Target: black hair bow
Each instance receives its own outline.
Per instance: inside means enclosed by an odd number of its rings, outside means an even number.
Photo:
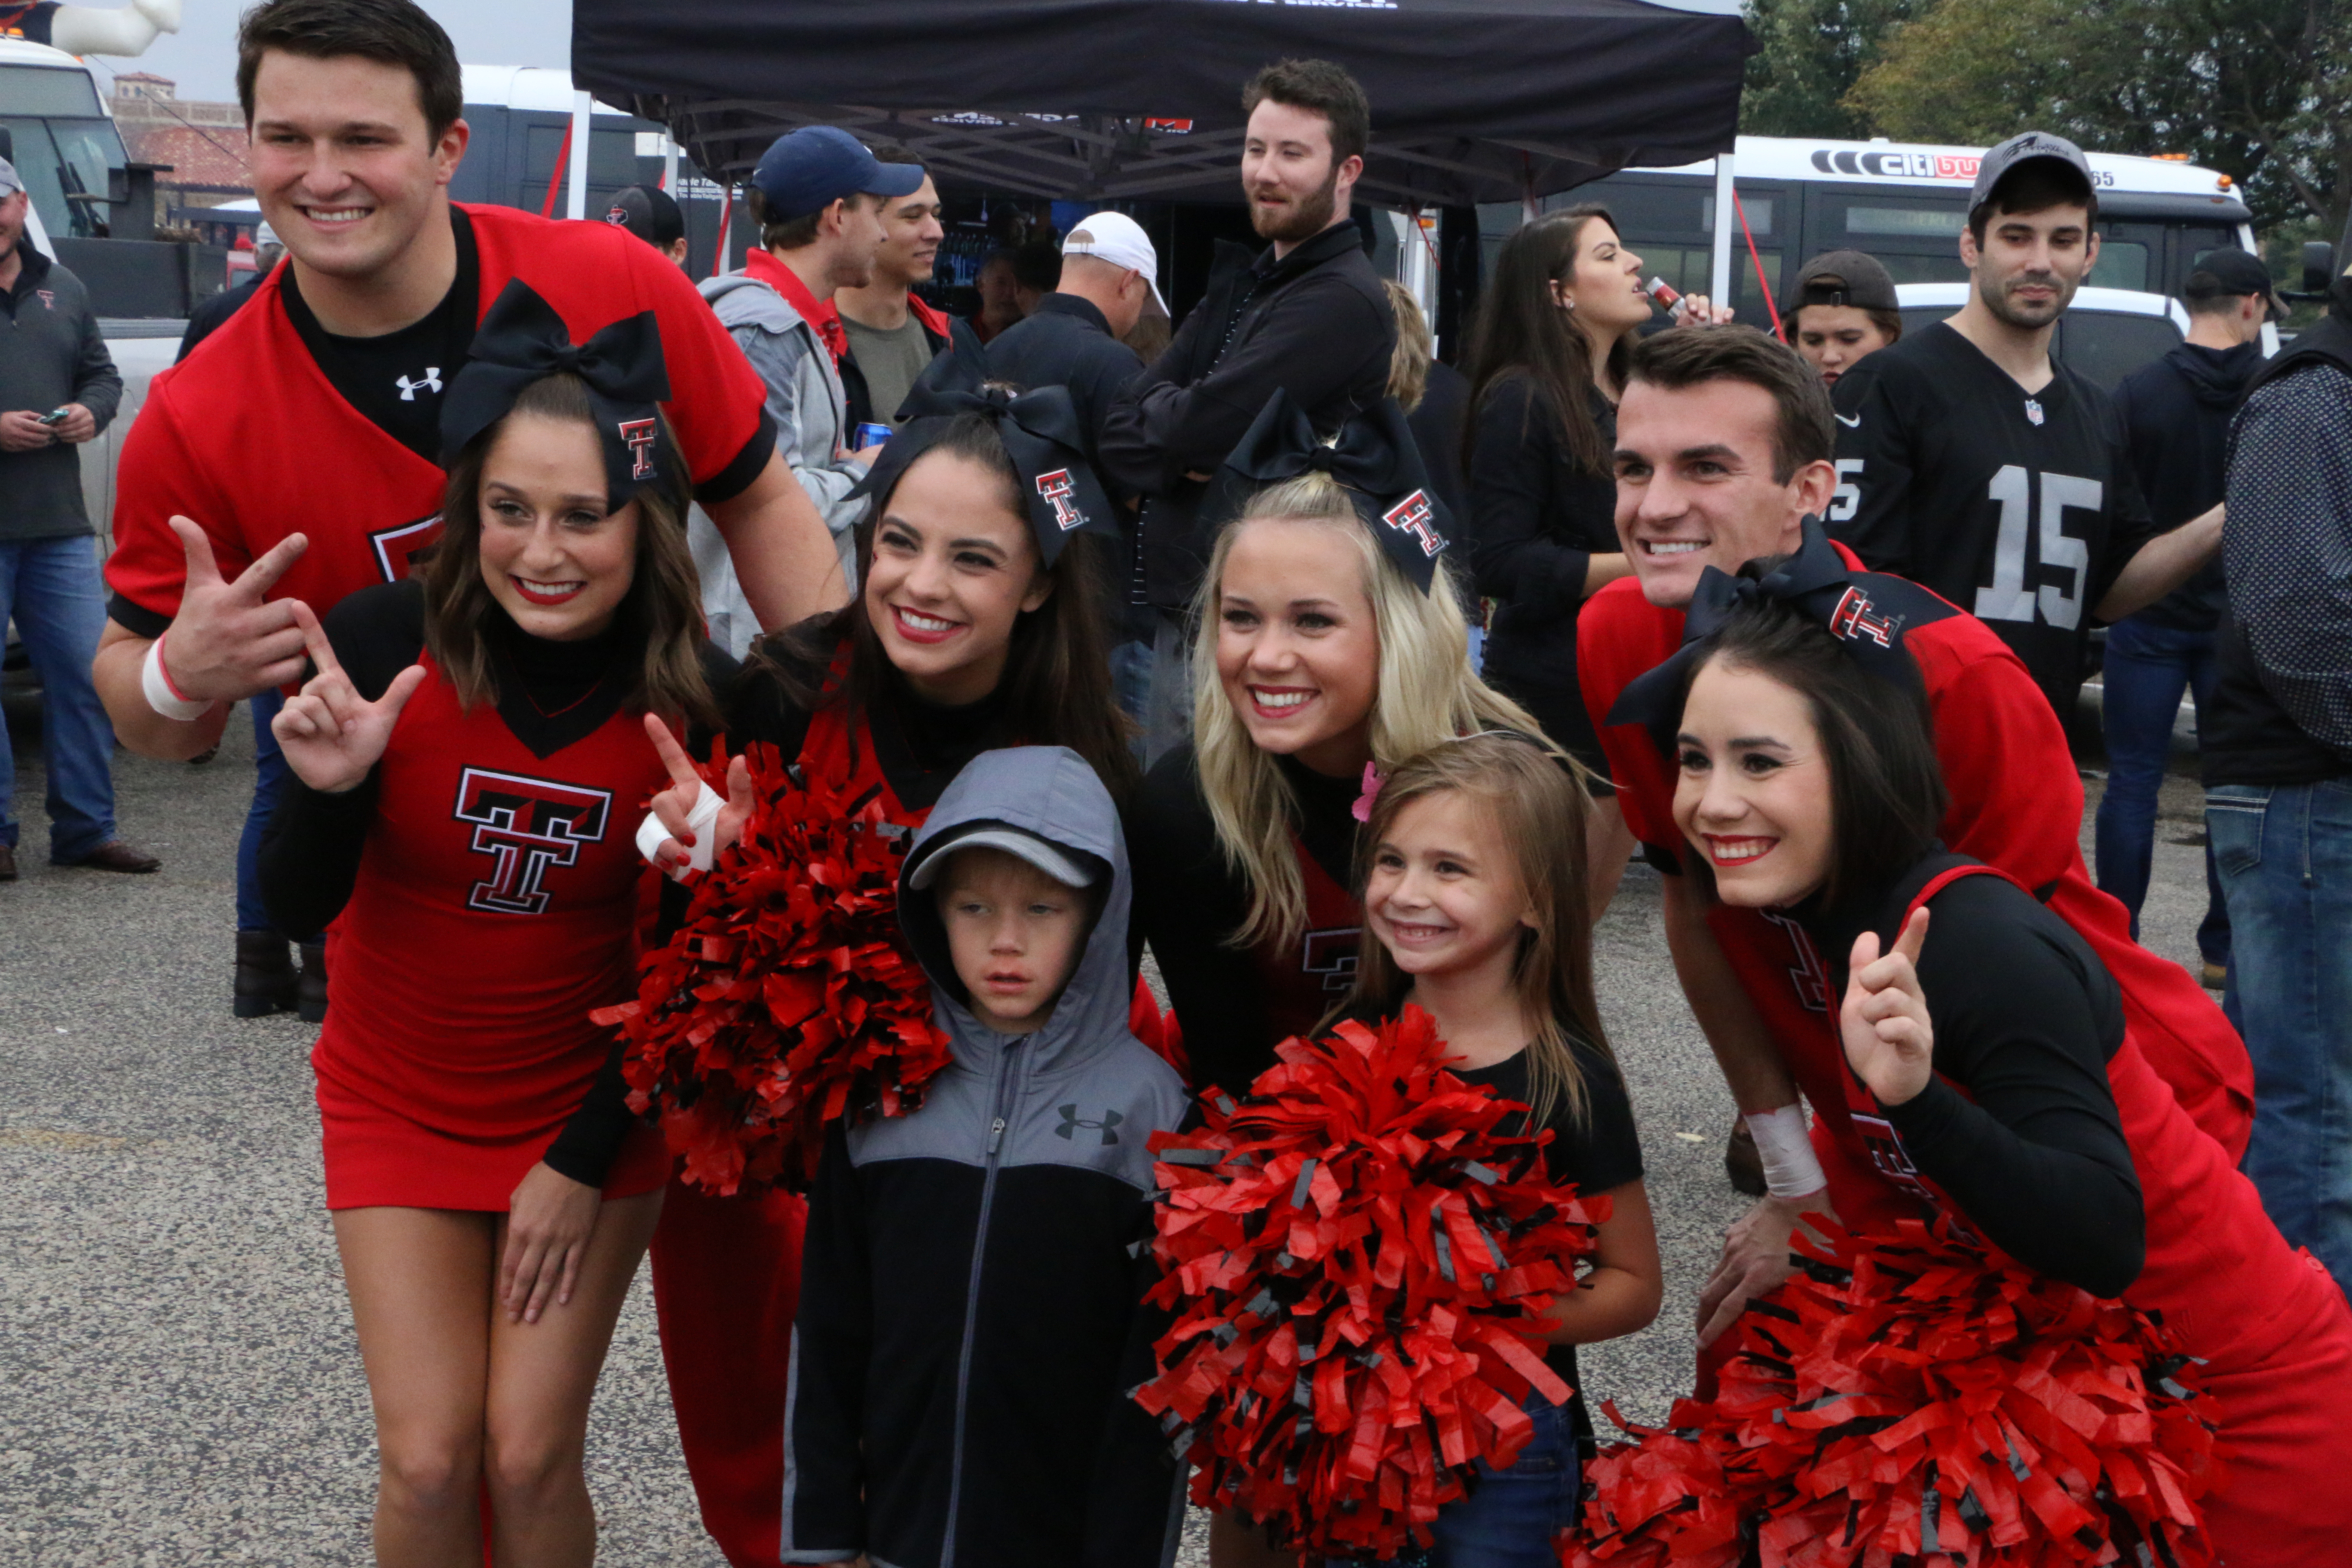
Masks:
[[[851,492],[886,501],[908,467],[944,436],[955,416],[974,412],[992,420],[1016,471],[1041,562],[1050,569],[1069,534],[1084,529],[1112,526],[1117,521],[1105,492],[1086,458],[1084,431],[1067,388],[1056,384],[1017,394],[989,384],[980,358],[958,347],[931,362],[898,410],[909,422],[891,436],[866,478]]]
[[[1223,466],[1248,482],[1249,491],[1315,470],[1330,474],[1345,489],[1357,513],[1390,559],[1425,594],[1433,583],[1438,554],[1447,547],[1452,520],[1443,502],[1428,489],[1425,467],[1401,407],[1390,397],[1343,425],[1333,443],[1323,442],[1304,410],[1282,389],[1276,389]],[[1245,504],[1245,493],[1217,508],[1212,515],[1236,515]]]
[[[450,384],[441,411],[444,464],[453,466],[468,443],[507,415],[526,387],[555,373],[573,374],[585,382],[606,464],[608,504],[617,509],[641,483],[658,477],[659,405],[671,396],[656,316],[650,310],[613,322],[576,345],[559,312],[519,278],[508,282],[477,329],[467,362]]]
[[[1681,696],[1690,668],[1706,653],[1706,643],[1740,606],[1764,599],[1784,602],[1823,626],[1866,671],[1907,690],[1918,690],[1920,672],[1902,640],[1908,630],[1959,613],[1947,602],[1905,579],[1853,569],[1830,540],[1818,516],[1804,518],[1800,549],[1766,574],[1734,576],[1710,565],[1703,571],[1686,612],[1682,645],[1674,655],[1626,685],[1606,716],[1606,724],[1642,723],[1665,755],[1673,756],[1681,720]]]

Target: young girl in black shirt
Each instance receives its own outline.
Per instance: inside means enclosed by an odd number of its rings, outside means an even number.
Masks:
[[[1555,1308],[1548,1362],[1571,1388],[1578,1386],[1574,1346],[1634,1333],[1654,1320],[1663,1292],[1660,1266],[1632,1108],[1599,1020],[1591,980],[1583,822],[1590,805],[1559,762],[1529,736],[1489,731],[1443,743],[1400,766],[1380,789],[1368,825],[1363,915],[1370,936],[1346,1012],[1368,1023],[1395,1016],[1408,1003],[1431,1014],[1462,1080],[1530,1107],[1536,1123],[1554,1134],[1546,1152],[1551,1179],[1611,1204],[1589,1271]],[[1507,1470],[1480,1464],[1480,1484],[1468,1497],[1443,1508],[1433,1527],[1438,1568],[1551,1568],[1556,1531],[1574,1522],[1580,1482],[1578,1436],[1590,1431],[1580,1394],[1559,1407],[1532,1391],[1526,1405],[1537,1435]]]

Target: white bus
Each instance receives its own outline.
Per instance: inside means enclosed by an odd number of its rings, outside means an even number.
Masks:
[[[1776,300],[1782,272],[1825,250],[1857,248],[1882,260],[1897,284],[1959,281],[1967,278],[1956,251],[1981,148],[1740,136],[1733,157],[1738,206],[1732,218],[1732,299],[1743,320],[1769,325],[1769,316],[1758,291],[1758,267]],[[2098,199],[2102,251],[2089,283],[2105,288],[2175,295],[2198,253],[2224,244],[2255,249],[2250,213],[2228,176],[2182,161],[2089,153]],[[1713,246],[1715,168],[1711,161],[1674,168],[1626,170],[1544,201],[1547,210],[1591,202],[1608,205],[1645,268],[1686,292],[1707,290]],[[1488,256],[1520,218],[1520,208],[1506,203],[1480,209]]]

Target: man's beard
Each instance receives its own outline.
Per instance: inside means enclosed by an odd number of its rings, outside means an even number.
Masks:
[[[2051,324],[2068,308],[2079,287],[2053,274],[2022,276],[2009,280],[1996,289],[1979,291],[1988,310],[2001,321],[2021,330],[2035,331]],[[2028,280],[2052,288],[2054,297],[2044,314],[2012,302],[2010,294],[2010,284],[2022,284]]]
[[[1275,210],[1286,216],[1276,216],[1253,200],[1251,213],[1254,229],[1261,238],[1276,243],[1298,243],[1311,238],[1331,226],[1336,207],[1337,166],[1318,191],[1292,206]]]

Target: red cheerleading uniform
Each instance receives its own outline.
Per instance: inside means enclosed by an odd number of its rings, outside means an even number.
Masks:
[[[437,537],[446,472],[347,397],[351,383],[322,363],[289,308],[283,267],[260,284],[254,298],[184,362],[158,374],[123,446],[114,520],[116,548],[107,566],[110,617],[140,636],[157,636],[178,610],[185,574],[184,549],[166,520],[184,514],[205,529],[224,576],[231,578],[289,533],[306,533],[309,548],[269,593],[301,599],[320,614],[360,587],[405,577],[414,555]],[[478,322],[509,279],[521,278],[558,311],[575,343],[614,321],[650,310],[656,319],[674,401],[664,406],[703,501],[724,500],[742,491],[770,461],[774,437],[762,409],[765,386],[679,269],[629,235],[605,224],[556,223],[509,208],[467,205],[457,208],[462,232],[460,281],[476,279],[470,321]],[[377,389],[395,414],[431,405],[463,362],[420,348],[414,373]]]
[[[806,1201],[778,1189],[752,1197],[718,1197],[672,1178],[651,1249],[655,1300],[665,1362],[684,1452],[704,1525],[733,1568],[772,1568],[782,1560],[785,1421],[793,1325],[797,1307]],[[963,763],[984,749],[1019,743],[999,729],[995,696],[966,709],[934,708],[897,690],[870,716],[836,699],[804,713],[786,700],[762,700],[775,689],[754,670],[746,673],[730,721],[730,746],[766,740],[798,759],[848,757],[855,797],[873,795],[889,822],[912,834]],[[827,685],[836,684],[844,666],[836,662]]]
[[[2251,1130],[2253,1077],[2244,1045],[2220,1010],[2185,970],[2135,942],[2122,905],[2093,885],[2079,847],[2084,793],[2063,732],[2046,700],[2011,649],[1979,620],[1958,611],[1944,618],[1906,629],[1902,641],[1920,668],[1949,799],[1940,835],[1948,848],[1997,868],[2031,891],[2087,942],[2122,989],[2126,1019],[2146,1061],[2232,1163],[2242,1156]],[[1679,858],[1682,838],[1672,816],[1676,771],[1640,724],[1608,724],[1607,716],[1625,686],[1674,654],[1682,642],[1684,612],[1651,605],[1631,578],[1595,594],[1580,618],[1579,676],[1628,826],[1643,845]],[[1796,923],[1769,911],[1717,905],[1706,916],[1717,941],[1775,1040],[1793,1061],[1799,1040],[1835,1037],[1834,1006],[1821,956]],[[1859,559],[1842,543],[1834,548],[1857,571]]]
[[[2230,1568],[2320,1568],[2340,1563],[2352,1531],[2352,1493],[2340,1481],[2352,1458],[2352,1311],[2323,1267],[2306,1252],[2291,1251],[2263,1212],[2254,1186],[2189,1115],[2149,1066],[2127,1024],[2105,1072],[2138,1185],[2146,1222],[2144,1263],[2120,1298],[2161,1318],[2199,1361],[2229,1468],[2225,1485],[2204,1500],[2208,1537]],[[1937,1208],[1971,1231],[1972,1218],[1917,1168],[1891,1121],[1850,1069],[1836,1027],[1790,1037],[1790,1063],[1818,1112],[1813,1131],[1839,1219],[1851,1229],[1889,1232],[1895,1221]],[[1979,985],[2001,985],[1970,945],[1989,921],[2011,927],[2031,922],[1975,900],[1948,905],[1938,896],[1963,878],[2008,878],[1995,868],[1939,857],[1909,873],[1919,884],[1883,924],[1889,938],[1924,904],[1937,910],[1927,942],[1953,943],[1937,979],[1964,963]],[[1946,1041],[1944,1016],[1972,1018],[1923,974],[1932,1016],[1937,1016],[1937,1059],[1969,1051],[1974,1040]],[[1842,990],[1847,968],[1839,953],[1827,978]]]
[[[632,840],[638,807],[667,777],[616,687],[627,678],[614,637],[575,654],[581,644],[539,645],[593,665],[558,712],[541,713],[501,638],[492,637],[499,699],[463,710],[454,686],[421,650],[422,591],[406,583],[358,595],[329,618],[356,687],[374,694],[411,658],[432,671],[402,711],[369,784],[342,796],[299,793],[268,852],[266,888],[275,906],[289,879],[317,871],[289,861],[337,859],[337,847],[359,840],[355,867],[329,933],[333,1006],[314,1048],[330,1208],[395,1205],[504,1212],[513,1189],[578,1113],[613,1052],[614,1036],[587,1015],[633,993],[632,946],[644,867]],[[665,1181],[670,1162],[653,1130],[626,1121],[601,1184],[608,1198],[653,1192]]]

